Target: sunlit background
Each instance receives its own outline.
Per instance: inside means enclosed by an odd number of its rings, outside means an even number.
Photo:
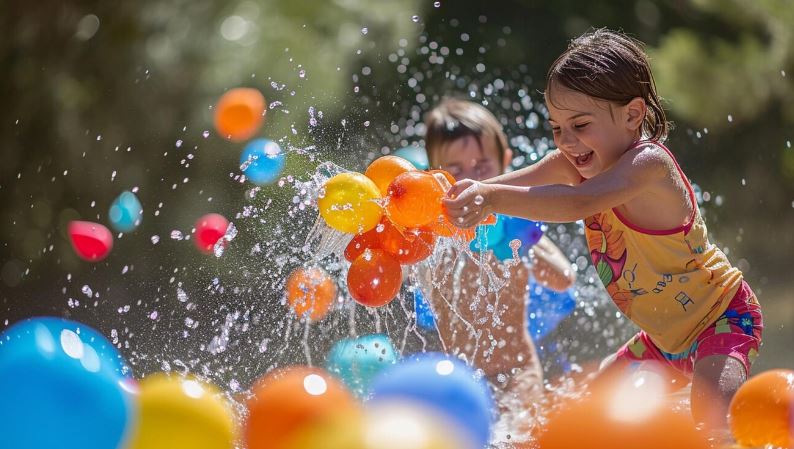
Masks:
[[[306,257],[301,250],[317,211],[300,205],[308,195],[298,187],[326,160],[360,172],[371,159],[407,145],[422,145],[422,114],[445,94],[480,100],[502,120],[516,154],[515,168],[535,162],[553,147],[542,101],[545,70],[572,38],[594,26],[620,29],[646,42],[661,95],[675,126],[668,144],[699,190],[699,200],[714,241],[744,273],[765,307],[765,344],[755,368],[794,367],[794,302],[791,298],[794,239],[794,5],[786,1],[702,0],[621,0],[605,2],[557,1],[392,0],[274,1],[143,0],[128,2],[80,1],[6,2],[0,10],[0,210],[0,330],[25,317],[44,314],[68,317],[93,325],[117,344],[139,374],[168,368],[203,372],[234,392],[271,367],[308,359],[316,363],[334,339],[349,332],[348,314],[337,313],[327,325],[296,336],[281,301],[286,275]],[[564,249],[579,273],[580,306],[547,344],[564,348],[565,357],[546,360],[550,373],[605,356],[634,332],[627,321],[617,318],[583,250],[583,239],[575,225],[551,226],[548,233]],[[265,95],[269,110],[259,135],[278,142],[288,153],[283,181],[254,192],[239,177],[239,145],[217,137],[212,126],[212,106],[223,92],[237,86],[255,87]],[[142,226],[117,240],[111,256],[98,264],[87,263],[74,256],[65,227],[72,219],[106,221],[110,202],[124,190],[135,190],[144,207]],[[220,212],[235,222],[240,233],[222,257],[203,256],[186,239],[198,215]],[[379,315],[358,310],[362,326],[381,326],[402,338],[405,316],[397,305]],[[433,335],[407,339],[411,348],[435,344]]]

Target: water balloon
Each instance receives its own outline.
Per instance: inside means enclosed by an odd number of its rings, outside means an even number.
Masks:
[[[108,256],[113,247],[113,237],[108,228],[103,225],[96,223],[84,221],[70,221],[68,227],[68,231],[73,248],[78,256],[84,260],[91,262],[97,262],[102,260]]]
[[[318,206],[321,216],[330,227],[343,232],[355,234],[365,232],[375,227],[381,219],[382,210],[377,201],[381,198],[380,192],[374,182],[362,174],[350,172],[338,174],[327,181],[324,185],[318,201]]]
[[[214,122],[216,130],[221,137],[235,141],[245,141],[254,135],[264,121],[265,111],[265,100],[263,96],[257,89],[249,88],[235,88],[229,90],[221,96],[215,108]]]
[[[326,363],[327,370],[343,381],[351,391],[359,397],[365,397],[368,393],[370,385],[375,376],[398,360],[398,354],[388,336],[384,334],[372,334],[350,339],[344,339],[337,342],[329,352]]]
[[[318,321],[325,317],[330,309],[336,296],[336,285],[332,278],[323,270],[317,266],[308,268],[299,268],[292,272],[286,283],[286,296],[288,304],[299,317],[308,313],[309,318],[314,321]]]
[[[108,217],[113,228],[119,232],[130,232],[137,228],[141,222],[143,213],[142,206],[135,194],[129,191],[123,191],[112,203],[109,210]]]
[[[414,147],[405,147],[397,150],[392,153],[393,155],[404,159],[412,163],[414,167],[420,170],[427,170],[429,167],[429,163],[426,151],[422,148]]]
[[[271,183],[278,178],[284,167],[286,158],[278,144],[267,139],[261,138],[253,140],[247,144],[242,153],[240,159],[240,163],[241,169],[246,178],[255,184],[260,185]]]
[[[777,369],[764,372],[754,376],[741,386],[732,399],[730,406],[730,424],[732,432],[737,442],[745,447],[771,447],[794,448],[794,370]]]
[[[347,280],[348,290],[353,299],[363,305],[371,307],[379,307],[387,304],[393,300],[399,291],[402,279],[402,272],[399,262],[382,250],[367,250],[356,258],[352,263],[348,271]]]
[[[441,215],[442,211],[441,201],[445,192],[436,180],[433,175],[423,172],[414,171],[404,173],[396,177],[388,187],[387,206],[388,218],[397,225],[408,228],[416,228],[429,225]]]
[[[389,184],[400,174],[416,170],[414,166],[408,161],[400,157],[394,156],[382,156],[371,163],[366,170],[364,174],[376,184],[382,196],[386,196]]]
[[[195,236],[194,241],[197,248],[201,251],[207,254],[212,254],[215,244],[224,236],[229,225],[228,220],[222,215],[215,213],[212,213],[201,216],[195,223]]]

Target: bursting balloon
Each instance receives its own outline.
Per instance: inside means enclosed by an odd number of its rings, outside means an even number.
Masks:
[[[344,339],[339,341],[333,346],[328,355],[326,365],[329,372],[335,375],[344,382],[351,391],[359,397],[365,397],[374,378],[385,369],[397,362],[399,357],[389,337],[384,334],[370,334],[351,339]]]
[[[129,376],[129,369],[119,353],[105,337],[90,327],[80,323],[58,318],[45,317],[29,319],[13,325],[0,335],[0,433],[4,447],[19,449],[95,449],[118,448],[127,438],[134,413],[134,382]]]
[[[518,255],[523,255],[543,237],[542,223],[521,218],[502,215],[497,215],[497,223],[490,227],[478,226],[475,238],[470,245],[470,249],[475,252],[489,250],[493,252],[495,257],[503,261],[513,258],[513,251],[509,243],[517,238],[521,243]]]
[[[330,227],[343,232],[354,234],[365,232],[373,228],[379,223],[383,213],[378,201],[382,197],[376,184],[369,178],[359,173],[350,172],[338,174],[325,182],[318,201],[319,213]]]
[[[575,292],[573,288],[560,292],[542,286],[533,279],[530,279],[528,287],[529,291],[529,299],[526,310],[528,331],[536,346],[567,317],[575,310],[576,306]]]
[[[430,408],[447,417],[469,435],[478,447],[484,447],[489,443],[494,417],[494,402],[487,384],[482,379],[476,380],[474,371],[462,362],[440,353],[427,353],[412,357],[386,370],[373,382],[370,401],[375,404],[383,400],[403,400],[418,403]]]
[[[268,139],[260,138],[248,143],[242,152],[240,159],[240,165],[242,172],[248,180],[258,185],[262,185],[271,183],[278,179],[285,165],[286,158],[278,144]]]
[[[130,232],[136,229],[141,222],[143,211],[142,206],[136,195],[129,191],[124,191],[114,200],[109,209],[108,216],[112,226],[117,232]]]

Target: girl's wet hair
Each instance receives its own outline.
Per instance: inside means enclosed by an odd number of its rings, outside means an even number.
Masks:
[[[432,166],[440,149],[451,142],[467,136],[474,137],[482,149],[482,139],[493,139],[499,152],[499,157],[501,162],[507,148],[507,139],[503,131],[502,126],[495,116],[483,106],[474,102],[447,97],[443,99],[440,103],[425,115],[425,144],[427,153]]]
[[[643,49],[644,44],[624,34],[601,28],[588,32],[573,40],[565,51],[552,64],[547,74],[546,94],[548,101],[552,102],[551,94],[553,86],[557,84],[588,96],[626,106],[633,98],[642,98],[647,106],[647,112],[642,125],[643,136],[654,140],[663,141],[667,136],[670,126],[658,95],[648,59]]]

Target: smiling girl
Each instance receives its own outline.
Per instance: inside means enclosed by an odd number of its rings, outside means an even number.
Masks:
[[[692,380],[692,411],[695,418],[714,427],[724,427],[729,400],[748,375],[750,366],[757,355],[763,326],[760,306],[739,270],[731,265],[723,252],[710,242],[690,184],[670,150],[663,146],[669,127],[656,90],[650,66],[640,43],[622,34],[600,29],[576,38],[548,71],[545,97],[557,149],[530,167],[480,182],[468,179],[458,182],[449,192],[444,205],[459,227],[473,226],[491,212],[550,222],[569,222],[584,219],[585,233],[595,269],[617,307],[642,330],[614,354],[611,370],[652,360],[664,364]]]

